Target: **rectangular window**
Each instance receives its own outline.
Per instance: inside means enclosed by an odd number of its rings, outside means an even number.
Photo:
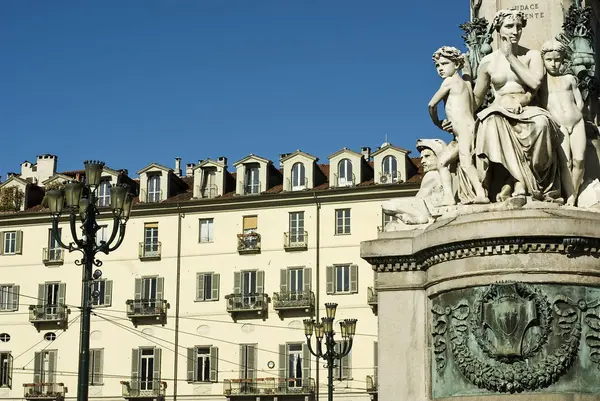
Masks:
[[[219,299],[219,289],[220,275],[215,273],[197,273],[197,294],[196,301],[215,301]]]
[[[41,383],[56,383],[57,357],[57,350],[44,350],[40,352],[35,352],[34,357],[34,383],[38,384]]]
[[[159,202],[161,199],[160,181],[161,175],[152,175],[148,177],[147,188],[147,202]]]
[[[198,347],[188,348],[187,353],[187,382],[216,382],[218,377],[218,351],[217,347],[207,346],[196,346]]]
[[[327,294],[339,294],[358,293],[358,266],[351,264],[339,264],[341,265],[327,266],[326,269],[326,288]]]
[[[41,308],[38,313],[42,313],[44,316],[57,318],[62,315],[65,311],[66,283],[54,282],[47,282],[38,286],[38,302]]]
[[[13,358],[10,352],[0,352],[0,387],[5,387],[12,388],[12,366]]]
[[[144,230],[144,255],[149,256],[153,254],[158,254],[159,249],[158,232],[158,223],[145,223]]]
[[[107,180],[102,180],[98,188],[98,206],[101,207],[106,207],[110,206],[110,202],[111,202],[110,198],[111,188],[110,182]]]
[[[240,379],[252,380],[256,379],[257,359],[257,349],[255,344],[240,344],[240,353],[239,351],[240,359],[239,363],[240,369]],[[257,385],[251,382],[249,383],[241,383],[242,386],[247,385],[255,387]]]
[[[208,168],[204,170],[203,179],[201,190],[201,198],[215,198],[217,195],[216,174],[216,168]]]
[[[19,304],[19,286],[10,284],[0,284],[0,311],[4,312],[9,311],[17,311]]]
[[[103,349],[90,349],[89,356],[89,385],[93,386],[96,385],[103,385]]]
[[[351,214],[350,209],[336,209],[336,229],[335,234],[338,235],[350,234]]]
[[[7,231],[9,232],[4,232],[3,251],[4,254],[7,255],[16,254],[17,252],[17,231]]]
[[[48,261],[60,261],[62,257],[63,250],[56,239],[56,238],[53,234],[53,230],[49,228],[48,243]],[[62,228],[58,228],[58,237],[61,238],[62,236]]]
[[[97,307],[101,306],[106,307],[111,306],[112,298],[112,288],[113,282],[110,280],[100,279],[92,282],[91,287],[92,298],[91,300],[92,306]]]
[[[352,350],[346,356],[342,357],[340,361],[337,362],[334,368],[334,380],[352,380],[351,369],[351,360]],[[335,351],[340,352],[344,351],[344,347],[345,339],[340,342],[335,344]]]
[[[204,243],[213,242],[213,218],[209,218],[207,219],[200,219],[199,221],[200,231],[200,235],[199,242]]]
[[[304,212],[291,212],[289,215],[290,219],[289,226],[290,243],[302,243],[305,241],[304,218]]]
[[[291,343],[287,344],[281,344],[279,347],[279,370],[280,382],[284,382],[288,388],[300,388],[310,380],[310,352],[307,345],[302,343]]]
[[[293,301],[297,301],[305,299],[311,295],[307,292],[311,290],[311,283],[312,269],[303,267],[292,267],[294,268],[281,269],[280,278],[280,289],[281,293],[280,296],[287,300]]]
[[[302,293],[304,289],[303,290],[304,276],[304,268],[293,268],[289,270],[289,291],[293,293]]]
[[[157,348],[140,348],[132,350],[132,387],[143,391],[159,389],[160,383],[161,349]]]
[[[245,166],[245,182],[244,184],[245,194],[258,194],[260,191],[259,170],[259,166],[254,164]]]

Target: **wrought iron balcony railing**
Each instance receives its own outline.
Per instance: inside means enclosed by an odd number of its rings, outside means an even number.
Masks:
[[[148,192],[145,188],[140,190],[139,198],[141,202],[152,203],[156,203],[160,202],[164,199],[162,190],[152,192]]]
[[[250,183],[239,181],[239,185],[243,188],[243,194],[246,195],[256,195],[260,194],[261,190],[261,183],[260,181],[256,182],[252,182]]]
[[[268,294],[264,293],[252,293],[250,294],[230,294],[226,295],[227,305],[227,310],[229,313],[244,312],[256,312],[260,314],[267,311],[268,305]]]
[[[292,378],[288,379],[273,377],[265,377],[267,378],[245,379],[228,379],[224,380],[224,395],[228,397],[235,396],[262,395],[310,395],[315,393],[315,384],[314,379],[310,378],[302,379],[296,379]]]
[[[160,260],[161,256],[161,252],[162,244],[161,242],[139,242],[139,260]]]
[[[127,318],[153,317],[164,317],[166,316],[168,304],[166,300],[158,299],[144,299],[140,300],[126,300],[127,310]]]
[[[163,399],[165,396],[167,384],[163,381],[155,380],[151,381],[135,380],[130,381],[121,381],[122,389],[122,396],[127,399],[140,398],[157,398]]]
[[[372,393],[377,392],[378,388],[377,387],[377,376],[375,375],[367,375],[366,378],[366,391],[370,393]]]
[[[367,290],[367,301],[368,305],[373,306],[377,306],[378,302],[378,294],[374,287],[368,287]]]
[[[300,232],[284,232],[284,248],[286,251],[301,250],[306,250],[308,246],[308,234],[305,230]]]
[[[43,263],[47,266],[52,265],[62,265],[64,262],[64,250],[61,248],[43,248],[43,254],[42,259]]]
[[[292,310],[303,309],[308,312],[315,308],[315,294],[311,291],[303,291],[299,292],[293,291],[281,291],[273,294],[273,306],[276,311]]]
[[[66,323],[68,315],[68,310],[65,305],[60,304],[54,305],[46,305],[43,304],[39,305],[29,305],[29,319],[31,323],[58,323],[56,324]]]
[[[345,176],[340,176],[336,173],[334,173],[334,182],[336,187],[346,187],[355,186],[356,184],[356,178],[354,174],[351,175],[351,177]]]
[[[218,189],[217,185],[208,185],[206,186],[198,186],[197,189],[198,196],[201,198],[216,198],[218,194]]]
[[[261,235],[257,233],[249,233],[245,234],[237,234],[238,242],[238,252],[241,254],[256,253],[260,253],[261,249]]]
[[[24,398],[27,400],[60,400],[64,399],[67,389],[63,383],[27,383],[23,384],[24,390]]]

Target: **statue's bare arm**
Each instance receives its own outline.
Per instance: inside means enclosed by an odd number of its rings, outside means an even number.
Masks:
[[[542,56],[539,51],[534,50],[530,50],[528,54],[530,61],[528,67],[520,61],[517,56],[510,52],[506,56],[506,57],[511,66],[511,68],[517,76],[527,86],[534,91],[537,91],[541,85],[544,75],[544,68]]]
[[[430,116],[434,124],[442,129],[442,121],[439,120],[438,109],[438,104],[444,100],[448,96],[450,92],[450,86],[445,79],[440,88],[434,95],[428,104],[428,108]]]
[[[482,61],[479,67],[478,71],[478,75],[475,87],[473,91],[475,103],[475,110],[477,110],[483,103],[490,86],[491,80],[488,70],[490,62],[490,60],[487,55]]]

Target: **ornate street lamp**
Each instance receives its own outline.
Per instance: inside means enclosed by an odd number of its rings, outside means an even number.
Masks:
[[[321,318],[321,322],[319,323],[312,319],[304,319],[305,334],[310,352],[317,358],[322,358],[327,362],[328,376],[328,401],[333,401],[333,370],[335,366],[336,360],[340,360],[348,354],[352,348],[356,327],[357,319],[346,319],[340,323],[340,331],[343,341],[343,346],[341,350],[336,352],[335,347],[337,343],[334,339],[335,332],[333,326],[337,307],[337,303],[326,303],[326,317]],[[312,348],[311,339],[314,332],[316,339],[316,349]],[[325,350],[323,353],[322,341],[325,336]]]
[[[111,185],[111,206],[113,218],[113,227],[111,235],[108,241],[96,242],[96,234],[99,229],[96,218],[99,214],[96,193],[100,183],[104,163],[97,161],[84,161],[85,167],[86,184],[76,181],[67,182],[63,190],[50,190],[45,193],[52,218],[52,235],[57,244],[71,252],[79,250],[82,254],[82,259],[74,261],[76,265],[83,266],[82,280],[81,319],[77,401],[88,401],[89,366],[90,320],[92,301],[92,297],[97,297],[98,293],[91,294],[91,288],[93,280],[101,278],[102,272],[98,269],[92,272],[94,266],[100,267],[103,263],[95,257],[100,252],[107,254],[117,249],[124,239],[126,223],[129,218],[132,205],[133,196],[129,191],[129,186],[124,184]],[[58,224],[64,208],[69,214],[70,230],[74,241],[67,245],[63,243],[59,235]],[[79,216],[83,235],[79,236],[77,230],[77,220]]]

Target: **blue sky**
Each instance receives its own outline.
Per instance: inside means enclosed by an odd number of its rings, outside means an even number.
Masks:
[[[414,151],[416,138],[431,137],[451,138],[431,124],[426,105],[440,83],[430,57],[442,45],[464,46],[458,24],[468,19],[469,1],[409,0],[114,0],[92,1],[0,0],[0,173],[4,180],[8,171],[18,172],[21,161],[34,161],[37,154],[52,153],[59,156],[59,170],[80,169],[84,159],[101,159],[114,168],[126,168],[133,173],[154,161],[171,167],[175,157],[182,157],[182,164],[225,155],[232,163],[252,153],[277,161],[280,154],[301,149],[327,162],[327,156],[344,147],[359,151],[362,146],[379,147],[387,134],[391,143]]]

